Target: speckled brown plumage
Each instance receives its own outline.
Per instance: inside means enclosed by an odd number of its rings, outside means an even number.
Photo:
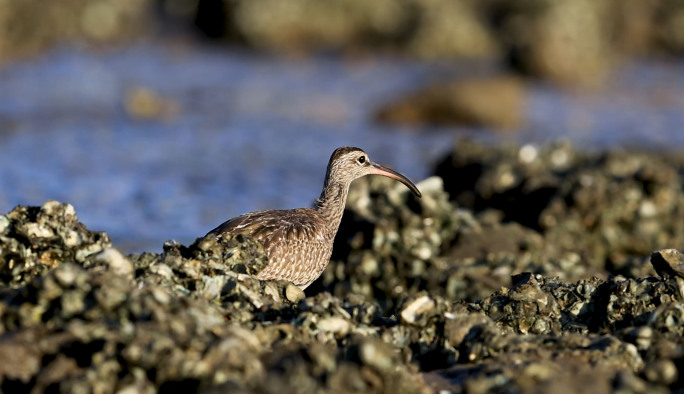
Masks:
[[[263,244],[268,257],[268,265],[255,276],[261,280],[278,279],[286,279],[304,289],[322,274],[329,261],[332,251],[333,242],[343,214],[349,187],[352,181],[360,177],[371,174],[383,175],[400,181],[408,187],[420,198],[421,194],[415,185],[402,175],[388,168],[371,162],[365,152],[359,148],[343,147],[335,150],[330,159],[327,169],[324,187],[313,208],[303,208],[287,210],[268,210],[249,213],[228,220],[209,233],[219,237],[225,234],[249,234]]]

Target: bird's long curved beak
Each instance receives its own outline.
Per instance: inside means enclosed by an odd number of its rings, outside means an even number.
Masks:
[[[406,185],[419,199],[422,195],[418,188],[407,178],[401,174],[389,168],[375,163],[370,163],[371,172],[369,173],[373,174],[382,175],[396,180]]]

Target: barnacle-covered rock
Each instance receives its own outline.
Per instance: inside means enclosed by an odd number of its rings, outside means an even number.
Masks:
[[[681,253],[673,248],[638,254],[642,244],[628,250],[617,234],[678,233],[678,226],[653,213],[660,209],[678,213],[677,201],[652,208],[639,197],[666,184],[677,171],[651,171],[640,195],[629,190],[645,159],[584,162],[584,156],[561,144],[544,151],[529,146],[519,149],[512,162],[497,155],[494,148],[481,148],[481,179],[472,181],[474,191],[448,196],[439,177],[418,183],[424,197],[418,201],[401,188],[378,177],[360,180],[350,193],[348,210],[335,247],[335,258],[320,280],[304,292],[287,281],[260,281],[250,276],[267,262],[262,246],[249,237],[201,238],[189,246],[167,241],[162,252],[125,256],[109,244],[107,234],[91,232],[76,220],[73,208],[53,201],[41,207],[20,207],[0,218],[0,252],[4,284],[0,290],[0,388],[3,392],[38,391],[163,391],[169,389],[214,392],[337,392],[534,391],[665,392],[680,388],[681,361],[684,357],[684,310],[678,272]],[[611,189],[625,190],[631,197],[592,192],[575,182],[581,162]],[[636,217],[592,209],[608,198],[626,198]],[[517,212],[499,194],[520,203],[528,193],[538,205],[528,212]],[[478,211],[463,207],[467,201],[477,202]],[[544,193],[535,188],[546,184]]]
[[[676,249],[664,249],[652,253],[650,259],[651,264],[658,275],[665,279],[674,278],[684,279],[684,259],[681,253]]]
[[[558,143],[544,147],[533,145],[492,147],[469,141],[460,141],[453,152],[437,166],[437,174],[443,178],[446,190],[455,202],[480,214],[494,210],[500,211],[502,222],[515,222],[541,233],[544,241],[542,247],[534,247],[536,266],[526,270],[562,277],[571,281],[596,275],[605,275],[605,271],[636,276],[653,274],[637,260],[666,245],[677,245],[684,235],[684,198],[680,190],[682,161],[677,155],[653,154],[635,151],[585,152],[577,150],[567,143]],[[562,262],[565,255],[576,262]]]
[[[78,222],[76,213],[72,205],[51,200],[38,207],[18,206],[0,219],[1,228],[0,237],[0,287],[15,286],[29,282],[35,277],[41,275],[62,262],[84,263],[112,245],[107,233],[90,231],[82,223]]]
[[[402,321],[408,323],[408,324],[425,325],[425,318],[430,315],[436,306],[435,302],[428,295],[422,295],[406,303],[400,313]]]
[[[312,285],[313,291],[325,289],[335,294],[341,295],[349,291],[379,300],[389,306],[397,304],[401,297],[428,289],[436,291],[435,295],[445,295],[445,290],[452,291],[454,299],[464,294],[455,288],[459,284],[448,286],[449,281],[457,276],[451,272],[457,268],[444,257],[443,250],[462,233],[477,227],[478,223],[470,212],[458,209],[449,202],[440,178],[432,177],[417,184],[424,197],[416,199],[395,184],[379,177],[367,177],[356,181],[351,188],[348,200],[348,207],[334,245],[332,261],[320,279]]]

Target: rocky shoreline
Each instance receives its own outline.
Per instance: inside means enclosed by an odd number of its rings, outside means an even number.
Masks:
[[[424,198],[415,199],[401,187],[376,176],[354,182],[329,269],[304,293],[289,282],[261,282],[248,276],[266,262],[261,245],[244,236],[216,241],[203,238],[188,246],[167,241],[162,252],[123,256],[105,233],[92,231],[79,221],[73,206],[50,200],[40,207],[18,207],[0,218],[0,391],[5,392],[151,392],[175,390],[210,392],[358,392],[427,393],[442,390],[461,392],[667,392],[683,389],[680,376],[684,370],[684,285],[681,279],[684,263],[678,251],[684,233],[683,160],[647,152],[584,153],[568,145],[495,147],[461,141],[436,169],[436,176],[419,183]]]

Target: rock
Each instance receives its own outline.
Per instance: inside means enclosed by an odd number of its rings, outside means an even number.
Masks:
[[[286,286],[285,291],[285,297],[289,302],[294,303],[298,302],[304,298],[305,296],[304,292],[297,286],[291,283]]]
[[[160,10],[170,20],[183,21],[190,26],[198,26],[208,36],[269,51],[307,53],[333,50],[356,54],[383,51],[423,58],[481,58],[510,59],[513,67],[562,83],[594,83],[608,72],[619,55],[643,54],[652,51],[680,54],[683,41],[678,29],[682,6],[677,2],[576,1],[571,4],[559,4],[538,0],[522,2],[459,2],[435,0],[428,3],[412,0],[399,2],[379,1],[369,4],[352,0],[339,0],[323,3],[301,0],[291,1],[286,8],[274,0],[243,1],[219,1],[194,5],[178,0],[166,0]]]
[[[665,279],[677,277],[684,278],[684,260],[680,252],[676,249],[664,249],[662,250],[656,251],[651,254],[650,262],[658,275]]]
[[[678,370],[672,360],[666,360],[660,359],[648,365],[644,372],[646,379],[652,382],[657,382],[667,384],[671,384],[677,381],[678,377]]]
[[[132,264],[119,250],[112,247],[109,247],[95,255],[92,260],[96,263],[102,263],[107,266],[109,271],[117,275],[120,275],[132,279],[134,275],[134,268]]]
[[[10,220],[4,215],[0,215],[0,234],[4,234],[8,229],[10,225]]]
[[[179,104],[171,99],[164,96],[147,88],[141,87],[131,88],[127,93],[124,103],[126,110],[131,117],[145,120],[166,119],[173,117],[179,110]]]
[[[525,100],[525,89],[522,81],[517,78],[509,76],[473,79],[456,82],[435,85],[411,94],[394,102],[388,104],[376,111],[376,118],[383,122],[406,124],[422,124],[443,125],[448,124],[478,127],[490,127],[496,129],[517,129],[524,123],[523,115]]]
[[[476,216],[497,210],[500,222],[515,222],[540,233],[545,241],[543,247],[537,242],[527,241],[521,247],[539,255],[540,261],[550,258],[556,274],[571,280],[605,274],[604,268],[614,267],[614,272],[636,276],[651,275],[653,271],[643,265],[640,260],[643,256],[668,244],[675,245],[684,234],[684,228],[675,224],[684,219],[681,214],[684,200],[675,186],[679,181],[678,169],[683,163],[675,156],[620,151],[587,153],[578,151],[565,142],[542,147],[532,145],[491,147],[461,140],[450,155],[439,164],[436,173],[444,178],[444,188],[456,204],[473,210]],[[589,264],[576,264],[577,260],[586,260]]]
[[[71,0],[65,3],[46,3],[34,0],[29,1],[0,3],[0,58],[4,61],[15,58],[30,56],[58,45],[78,41],[94,44],[108,44],[128,42],[149,32],[154,24],[148,16],[153,1],[132,1],[126,0],[118,2]]]
[[[110,238],[104,233],[87,230],[78,220],[73,206],[55,201],[48,201],[40,207],[27,207],[19,206],[4,216],[7,223],[2,237],[0,237],[0,285],[11,287],[27,283],[63,262],[86,262],[89,256],[111,246]]]
[[[431,298],[426,295],[424,295],[417,298],[409,303],[402,309],[400,314],[403,321],[409,324],[418,324],[420,320],[424,321],[425,315],[431,312],[435,307],[435,302]]]
[[[317,327],[320,330],[326,332],[330,332],[343,337],[348,334],[351,328],[351,324],[346,320],[342,318],[338,317],[329,317],[323,319],[318,322]]]
[[[16,332],[9,335],[4,335],[2,340],[0,340],[0,370],[2,373],[0,376],[6,379],[16,379],[27,385],[33,376],[39,371],[41,365],[40,354],[37,344],[37,332],[33,330],[27,330],[20,332]]]
[[[390,372],[396,363],[397,354],[395,349],[380,341],[374,340],[366,340],[361,343],[358,350],[360,359],[363,363],[371,366],[379,371],[386,372]]]
[[[52,201],[41,207],[18,207],[8,213],[0,238],[0,388],[4,392],[63,391],[163,391],[169,389],[214,392],[302,392],[397,392],[532,391],[667,392],[681,385],[678,368],[684,353],[684,310],[679,276],[667,271],[681,262],[679,251],[662,249],[641,254],[650,233],[657,240],[678,240],[681,208],[678,191],[681,167],[665,155],[613,154],[592,158],[561,143],[547,148],[528,145],[509,150],[473,145],[449,162],[465,164],[469,169],[452,168],[464,185],[449,184],[454,180],[431,178],[421,183],[425,198],[418,200],[378,177],[355,182],[331,263],[320,280],[303,292],[287,281],[261,281],[250,277],[267,261],[260,244],[247,237],[226,239],[225,243],[203,237],[187,247],[176,242],[165,242],[162,253],[122,255],[111,245],[108,235],[87,230],[70,205]],[[42,227],[53,232],[51,237],[28,237],[25,229]],[[540,205],[522,212],[525,196]],[[450,197],[443,186],[456,192]]]
[[[612,42],[612,32],[604,23],[613,11],[610,0],[593,1],[589,0],[581,0],[568,3],[554,3],[541,0],[512,5],[499,16],[505,21],[502,25],[508,37],[513,64],[526,72],[564,85],[573,86],[580,84],[591,86],[601,84],[616,60],[616,50]]]
[[[338,0],[328,3],[296,0],[285,6],[273,0],[258,0],[256,1],[217,2],[199,6],[196,19],[191,17],[205,33],[233,40],[236,35],[240,37],[241,43],[264,50],[279,52],[306,52],[329,49],[353,51],[388,50],[426,58],[465,56],[484,56],[497,54],[498,45],[483,19],[478,16],[479,8],[469,3],[436,0],[429,4],[411,0],[401,3],[382,1],[370,3],[347,0]]]
[[[42,226],[37,223],[28,223],[23,230],[29,238],[49,238],[55,235],[52,230],[48,228]]]

